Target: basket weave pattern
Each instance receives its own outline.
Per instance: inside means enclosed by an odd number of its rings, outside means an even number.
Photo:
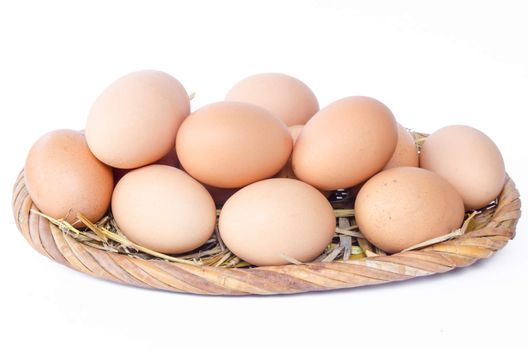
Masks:
[[[83,244],[60,230],[46,219],[32,212],[34,205],[26,189],[22,171],[14,185],[12,205],[17,226],[30,245],[40,253],[61,264],[90,275],[120,283],[142,287],[189,293],[222,295],[273,294],[286,294],[347,288],[398,281],[450,271],[454,268],[468,266],[480,259],[490,257],[514,237],[521,206],[519,195],[512,180],[508,178],[495,208],[481,213],[475,217],[476,229],[454,239],[417,250],[386,256],[377,256],[354,260],[326,263],[321,262],[304,264],[250,268],[233,268],[190,265],[155,259],[147,260],[122,254],[105,251]]]

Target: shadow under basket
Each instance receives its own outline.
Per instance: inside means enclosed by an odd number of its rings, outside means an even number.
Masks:
[[[32,210],[37,210],[27,192],[22,171],[14,185],[12,205],[17,227],[32,247],[40,253],[61,264],[93,276],[124,284],[176,292],[217,295],[287,294],[348,288],[399,281],[446,272],[456,268],[468,266],[481,259],[490,257],[514,237],[516,225],[520,217],[521,202],[513,181],[508,178],[496,204],[473,217],[473,225],[462,235],[446,241],[421,248],[391,255],[378,255],[343,261],[327,262],[317,262],[276,266],[239,268],[192,265],[158,259],[149,259],[108,251],[86,244],[63,231],[44,217]]]

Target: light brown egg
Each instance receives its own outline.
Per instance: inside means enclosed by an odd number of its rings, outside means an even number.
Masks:
[[[420,166],[436,173],[452,184],[462,197],[467,210],[481,209],[498,197],[505,183],[505,166],[501,153],[493,141],[486,135],[480,131],[469,126],[453,125],[438,130],[428,137],[421,150],[420,161]]]
[[[68,222],[74,224],[77,220],[77,214],[81,213],[94,223],[102,218],[109,207],[113,186],[112,171],[110,167],[100,162],[90,151],[83,134],[77,131],[69,130],[56,130],[43,135],[32,147],[27,157],[24,174],[26,187],[35,205],[44,213],[56,219],[66,218]],[[75,227],[82,227],[82,223],[77,223]]]
[[[207,191],[203,186],[180,169],[165,165],[149,165],[129,172],[119,181],[115,188],[112,199],[112,211],[117,224],[120,229],[131,241],[142,246],[164,253],[180,253],[187,252],[199,247],[207,241],[213,233],[216,219],[216,208],[213,200]]]
[[[291,153],[292,147],[292,139],[285,124],[263,108],[250,104],[238,102],[219,102],[203,107],[190,115],[182,124],[179,130],[176,141],[176,148],[179,160],[184,169],[193,177],[201,182],[215,187],[226,188],[238,188],[259,180],[273,176],[285,165]]]
[[[226,97],[226,101],[235,101],[251,103],[263,107],[285,122],[288,126],[305,124],[319,109],[319,105],[316,97],[309,87],[299,80],[293,77],[284,74],[274,73],[265,73],[251,76],[237,83],[228,93]]]
[[[332,190],[351,187],[362,182],[382,169],[394,152],[397,142],[397,124],[391,111],[382,103],[372,98],[359,96],[344,98],[333,103],[318,112],[304,127],[295,145],[292,157],[292,164],[295,175],[301,180],[321,189]]]
[[[184,118],[189,114],[190,104],[187,93],[178,80],[168,74],[158,71],[146,70],[129,74],[112,83],[98,98],[95,102],[88,117],[86,127],[86,136],[89,147],[96,157],[105,163],[116,168],[131,169],[153,163],[167,154],[173,148],[177,131]]]
[[[228,199],[221,212],[219,220],[219,229],[222,240],[231,251],[243,260],[255,265],[282,265],[290,262],[285,256],[303,262],[311,261],[321,254],[327,245],[331,242],[335,228],[335,218],[332,207],[323,195],[316,189],[309,185],[297,180],[276,178],[259,181],[243,188]]]
[[[359,192],[355,204],[355,211],[356,221],[361,231],[370,242],[388,253],[395,253],[430,239],[447,234],[461,226],[464,218],[464,206],[461,198],[452,186],[446,181],[434,173],[423,169],[412,167],[398,167],[380,172],[365,183]]]
[[[395,151],[392,156],[383,169],[386,170],[391,168],[404,166],[419,167],[419,155],[413,138],[411,134],[402,126],[398,123],[398,140]]]

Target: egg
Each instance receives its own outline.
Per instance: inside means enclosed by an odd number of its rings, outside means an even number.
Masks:
[[[388,253],[395,253],[430,239],[447,234],[460,227],[464,219],[464,207],[462,199],[453,187],[445,180],[431,171],[413,167],[398,167],[380,172],[365,183],[358,194],[355,203],[355,217],[357,225],[368,241]]]
[[[396,167],[406,166],[417,167],[419,166],[419,155],[414,140],[412,136],[403,126],[398,123],[398,139],[395,151],[389,160],[384,167],[384,170]]]
[[[265,73],[251,76],[244,79],[231,88],[225,99],[227,101],[235,101],[251,103],[262,107],[268,110],[283,121],[289,126],[293,125],[304,124],[319,110],[319,105],[316,97],[307,85],[295,78],[284,74],[274,73]]]
[[[500,152],[496,145],[487,135],[472,127],[461,125],[455,125],[442,128],[430,135],[422,146],[420,158],[420,167],[434,172],[450,182],[462,197],[467,210],[473,210],[482,208],[498,197],[504,185],[506,177],[504,161]]]
[[[218,102],[203,107],[191,114],[182,124],[178,132],[176,140],[176,151],[181,164],[187,173],[199,181],[208,185],[221,188],[238,188],[259,180],[273,176],[285,165],[291,153],[292,147],[292,139],[285,124],[263,108],[250,104],[238,102]]]
[[[86,125],[86,139],[91,150],[96,157],[105,163],[116,168],[131,169],[153,163],[163,157],[174,147],[177,130],[185,117],[190,113],[190,103],[186,90],[177,79],[166,73],[158,71],[144,70],[125,75],[107,87],[94,103],[89,114]]]
[[[33,201],[40,211],[56,219],[64,218],[70,223],[78,227],[84,227],[77,219],[77,214],[81,213],[92,222],[96,222],[104,216],[109,206],[113,187],[112,169],[98,160],[90,151],[83,134],[77,131],[69,130],[56,130],[43,135],[31,148],[27,157],[24,170],[25,183],[29,194]]]
[[[293,171],[298,178],[320,189],[327,190],[332,190],[351,187],[360,183],[381,170],[389,160],[395,151],[398,137],[396,121],[391,111],[382,103],[372,98],[360,96],[354,96],[341,99],[329,105],[317,113],[304,127],[296,142],[292,157]]]
[[[219,219],[219,232],[224,243],[233,253],[245,261],[257,266],[270,265],[281,265],[289,263],[291,258],[303,262],[310,262],[320,255],[331,241],[334,234],[336,221],[331,205],[319,191],[311,186],[300,181],[292,179],[273,178],[260,181],[247,186],[243,188],[228,199],[221,212]]]
[[[142,246],[159,252],[176,254],[190,251],[203,245],[210,237],[214,230],[216,218],[216,210],[214,202],[207,190],[199,183],[181,170],[171,166],[155,164],[146,166],[129,172],[117,183],[113,193],[111,205],[113,214],[118,227],[131,241]]]

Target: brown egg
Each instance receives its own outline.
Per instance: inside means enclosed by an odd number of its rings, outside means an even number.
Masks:
[[[335,217],[331,206],[324,196],[316,189],[309,185],[297,180],[275,178],[257,182],[245,187],[233,195],[225,204],[221,212],[219,220],[219,229],[222,240],[231,251],[243,260],[255,265],[282,265],[290,262],[286,257],[295,259],[302,262],[308,262],[313,260],[322,253],[326,246],[331,242],[335,229]]]
[[[391,168],[404,166],[419,167],[419,155],[413,138],[411,134],[402,126],[398,123],[398,140],[395,151],[392,156],[383,169],[386,170]]]
[[[482,132],[469,126],[454,125],[440,129],[428,137],[421,150],[420,161],[420,166],[436,173],[452,184],[462,197],[467,210],[481,209],[498,197],[505,183],[505,167],[501,153],[493,141]]]
[[[453,187],[446,181],[439,176],[427,170],[413,167],[399,167],[383,171],[371,178],[361,189],[356,199],[355,206],[356,221],[361,231],[370,242],[388,253],[395,253],[430,239],[447,234],[461,226],[464,218],[464,208],[462,200]]]
[[[32,147],[27,157],[24,172],[26,186],[31,197],[36,206],[44,213],[54,218],[66,218],[68,222],[74,224],[77,220],[77,214],[81,213],[94,223],[103,217],[109,206],[113,186],[112,171],[110,167],[97,160],[90,151],[83,134],[77,131],[69,130],[56,130],[43,135]],[[76,223],[75,227],[82,227],[82,223]]]
[[[187,93],[178,80],[168,74],[157,71],[146,70],[129,74],[119,79],[109,86],[96,100],[90,112],[86,126],[86,136],[89,147],[96,157],[105,163],[116,168],[130,169],[153,163],[163,157],[173,148],[177,131],[184,118],[189,114],[190,104]]]
[[[295,175],[301,180],[321,189],[332,190],[351,187],[362,182],[382,169],[394,152],[397,142],[397,124],[391,111],[382,103],[369,97],[356,96],[344,98],[333,103],[318,112],[304,127],[296,143],[292,157],[292,164]]]
[[[242,187],[250,183],[273,176],[285,165],[291,153],[292,147],[292,139],[285,124],[263,108],[250,104],[238,102],[219,102],[205,106],[193,113],[184,121],[179,130],[176,141],[177,154],[183,168],[193,177],[201,182],[215,187],[226,188],[233,188]]]
[[[214,230],[216,218],[216,209],[213,200],[205,188],[180,169],[165,165],[149,165],[129,172],[119,181],[115,188],[112,199],[112,211],[117,224],[120,229],[131,241],[142,246],[164,253],[181,253],[190,251],[204,244],[210,237]]]
[[[276,73],[267,73],[250,76],[237,83],[228,93],[226,97],[226,101],[235,101],[251,103],[263,107],[285,122],[288,126],[305,124],[319,109],[319,105],[316,97],[309,87],[299,80],[288,75]]]

